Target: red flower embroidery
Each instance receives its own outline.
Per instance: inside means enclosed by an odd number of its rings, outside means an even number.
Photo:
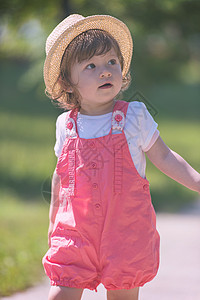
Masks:
[[[122,116],[118,114],[118,115],[115,116],[115,119],[118,124],[122,119]]]
[[[70,122],[67,124],[67,128],[71,130],[73,128],[73,124],[74,123]]]

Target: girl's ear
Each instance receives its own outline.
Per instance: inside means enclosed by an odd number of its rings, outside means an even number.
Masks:
[[[58,80],[59,84],[62,86],[64,91],[68,93],[72,93],[73,92],[73,88],[69,85],[69,82],[67,85],[66,81],[61,78],[61,75]]]

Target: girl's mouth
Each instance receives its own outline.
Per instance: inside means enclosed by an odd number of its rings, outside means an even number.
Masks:
[[[112,87],[113,85],[110,83],[106,83],[98,87],[101,89],[107,89]]]

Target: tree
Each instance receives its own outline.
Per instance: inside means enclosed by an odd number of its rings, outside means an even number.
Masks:
[[[16,58],[25,59],[41,65],[44,58],[44,46],[46,37],[57,23],[71,13],[79,13],[83,15],[100,14],[109,14],[117,17],[126,23],[132,32],[135,43],[135,55],[139,66],[137,72],[142,72],[142,77],[154,80],[159,80],[164,77],[179,78],[183,65],[194,71],[196,80],[199,81],[200,59],[200,35],[199,31],[200,25],[199,17],[200,7],[200,2],[195,0],[162,0],[96,0],[45,0],[41,1],[37,0],[2,0],[0,4],[0,58]],[[189,68],[192,64],[193,68]]]

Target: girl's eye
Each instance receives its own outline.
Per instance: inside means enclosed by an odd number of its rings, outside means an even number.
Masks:
[[[117,63],[116,60],[117,59],[111,59],[108,63],[108,64],[113,65],[115,65]]]
[[[92,63],[88,65],[87,64],[86,69],[94,69],[95,67],[96,66]]]

